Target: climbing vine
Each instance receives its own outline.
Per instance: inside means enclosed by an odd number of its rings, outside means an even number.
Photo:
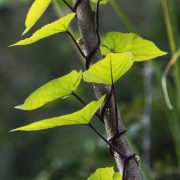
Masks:
[[[121,152],[115,145],[115,140],[127,131],[118,129],[120,125],[118,119],[118,107],[116,95],[115,83],[119,81],[122,76],[130,70],[134,63],[140,62],[152,59],[166,54],[166,52],[160,50],[154,43],[139,36],[133,33],[112,32],[108,32],[102,40],[99,31],[99,15],[100,5],[104,5],[108,3],[108,0],[92,0],[92,3],[96,3],[95,24],[96,35],[98,40],[96,45],[89,54],[86,54],[83,49],[78,43],[69,29],[71,22],[77,20],[76,11],[82,0],[77,0],[73,7],[68,1],[61,0],[66,4],[70,11],[68,14],[53,22],[42,27],[36,31],[28,38],[19,41],[11,46],[21,46],[28,45],[55,34],[64,33],[70,37],[82,56],[85,60],[85,70],[74,70],[71,72],[58,78],[46,83],[31,94],[29,96],[22,105],[16,106],[17,109],[30,111],[41,107],[60,98],[73,96],[82,103],[84,107],[78,111],[68,114],[41,120],[35,122],[12,130],[13,131],[33,131],[42,130],[59,126],[70,125],[85,125],[92,129],[110,148],[111,154],[117,153],[122,161],[123,170],[121,173],[123,180],[127,179],[126,176],[126,167],[127,163],[130,159],[134,159],[138,164],[136,155],[132,154],[128,156],[124,156]],[[114,105],[115,113],[115,135],[107,140],[96,128],[91,121],[92,118],[95,114],[104,125],[104,114],[106,111],[111,98],[113,98],[115,106]],[[102,84],[109,85],[111,88],[110,92],[105,94],[97,100],[87,103],[75,92],[80,85],[81,81],[85,81],[86,83],[97,84]],[[35,0],[30,9],[27,15],[25,23],[25,29],[22,35],[27,34],[40,18],[52,2],[51,0]],[[96,172],[89,177],[89,180],[99,177],[110,180],[122,179],[119,173],[114,172],[113,168],[96,169]],[[93,64],[91,60],[93,56],[99,48],[103,57],[97,62]]]

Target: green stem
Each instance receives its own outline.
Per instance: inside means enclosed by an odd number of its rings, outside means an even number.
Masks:
[[[162,10],[163,10],[164,18],[166,26],[169,43],[170,48],[172,56],[175,54],[178,49],[178,44],[177,40],[179,37],[177,36],[179,36],[176,29],[177,26],[176,17],[175,13],[172,11],[175,11],[175,4],[174,0],[161,0]],[[179,67],[180,63],[178,61],[174,64],[174,69],[173,71],[176,87],[177,107],[179,111],[180,109],[180,71]]]
[[[137,33],[136,32],[136,30],[128,18],[124,13],[119,5],[116,1],[117,0],[110,0],[110,3],[112,7],[116,13],[120,18],[121,20],[125,25],[129,32]]]
[[[172,134],[174,140],[176,151],[177,159],[179,167],[180,169],[180,138],[178,138],[180,133],[180,126],[178,118],[179,117],[180,105],[180,72],[178,59],[176,63],[175,62],[173,71],[174,77],[176,91],[175,94],[176,104],[177,108],[175,110],[177,111],[173,111],[169,112],[169,121],[172,120],[169,123]],[[174,56],[178,48],[178,40],[179,36],[177,28],[178,27],[176,19],[175,10],[175,4],[174,0],[161,0],[161,4],[166,26],[168,38],[172,56]]]

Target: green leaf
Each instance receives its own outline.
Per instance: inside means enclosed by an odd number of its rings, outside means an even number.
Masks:
[[[152,42],[142,38],[139,36],[133,33],[127,33],[115,32],[111,32],[107,34],[101,46],[101,51],[103,55],[106,55],[111,52],[118,53],[126,52],[130,52],[132,53],[134,57],[134,61],[142,61],[152,59],[166,54],[166,52],[162,51]]]
[[[122,180],[122,178],[119,172],[114,172],[113,179],[114,180]]]
[[[114,173],[114,168],[112,167],[107,167],[105,168],[100,168],[98,169],[92,174],[90,176],[87,180],[120,180],[122,179],[118,171],[117,174],[115,171]]]
[[[110,1],[109,0],[92,0],[90,1],[97,4],[98,2],[99,1],[101,5],[102,4],[106,4]]]
[[[49,5],[50,5],[51,1],[52,0],[35,0],[28,12],[25,23],[26,28],[22,35],[26,34],[33,26],[37,21],[43,14]]]
[[[69,125],[76,125],[78,124],[85,125],[89,124],[91,119],[98,109],[99,109],[103,102],[105,98],[105,95],[104,95],[97,101],[93,101],[91,102],[82,109],[78,111],[71,114],[61,116],[47,119],[36,122],[13,130],[10,132],[15,131],[34,131],[46,129],[52,128],[60,126]]]
[[[72,72],[64,76],[53,80],[49,82],[42,86],[31,94],[25,101],[23,105],[17,106],[16,108],[23,110],[33,110],[38,108],[46,104],[59,98],[66,97],[72,94],[72,92],[75,92],[81,81],[82,77],[82,72],[78,72],[74,70]]]
[[[58,20],[51,23],[42,27],[42,28],[38,30],[30,37],[20,41],[10,46],[22,45],[26,45],[31,44],[35,42],[39,41],[39,40],[52,35],[63,32],[67,31],[67,29],[70,23],[74,17],[75,15],[75,13],[69,13],[69,14],[63,17]]]
[[[109,54],[103,59],[99,61],[93,65],[86,71],[83,73],[83,77],[84,81],[89,82],[106,84],[112,85],[112,81],[111,74],[112,74],[113,79],[113,83],[114,83],[123,75],[129,70],[133,63],[133,57],[131,53],[129,52],[125,52],[127,53],[119,53],[115,54],[111,53]]]
[[[114,172],[113,167],[108,167],[104,168],[100,168],[98,169],[92,174],[90,176],[87,180],[113,180],[113,176]]]

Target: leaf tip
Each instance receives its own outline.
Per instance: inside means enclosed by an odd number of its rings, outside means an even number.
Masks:
[[[17,106],[13,107],[16,109],[24,110],[23,105],[19,105]]]
[[[16,129],[11,130],[8,132],[12,133],[11,132],[19,131]]]
[[[168,53],[169,52],[162,51],[162,55],[167,55]]]
[[[9,45],[8,47],[13,47],[17,45],[15,44],[11,44],[13,45]]]
[[[26,28],[21,35],[22,36],[26,34],[30,29],[26,27]]]

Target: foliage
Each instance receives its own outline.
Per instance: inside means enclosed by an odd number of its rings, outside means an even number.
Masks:
[[[31,44],[44,38],[58,33],[65,32],[67,29],[70,23],[74,17],[75,15],[75,13],[69,13],[69,14],[63,17],[56,21],[44,26],[40,29],[35,32],[30,38],[27,38],[18,42],[11,46],[20,45],[26,45]]]
[[[123,179],[121,178],[119,173],[114,172],[113,167],[105,167],[107,168],[102,168],[96,169],[96,171],[92,174],[90,176],[87,180],[119,180]]]
[[[15,107],[22,110],[33,110],[38,108],[46,104],[59,98],[63,98],[67,97],[76,91],[81,81],[82,75],[81,70],[80,72],[76,72],[75,70],[64,76],[53,80],[47,83],[38,89],[29,96],[25,101],[23,105],[17,106]]]
[[[161,51],[153,42],[146,40],[137,35],[133,33],[129,33],[113,32],[109,32],[105,37],[105,38],[102,43],[101,47],[101,51],[103,55],[107,55],[110,52],[119,53],[126,52],[130,52],[134,55],[133,56],[134,61],[143,61],[152,59],[166,54],[166,52]]]
[[[36,22],[43,14],[44,13],[51,2],[51,0],[36,0],[31,7],[27,15],[25,23],[26,28],[24,32],[23,31],[23,35],[27,33],[33,26]]]
[[[71,114],[66,115],[52,118],[39,121],[16,129],[11,131],[35,131],[40,130],[47,129],[60,126],[67,125],[74,125],[76,124],[87,125],[89,124],[91,119],[96,112],[100,107],[102,104],[104,100],[105,96],[103,96],[97,101],[93,101],[87,105],[82,109],[78,111]]]

